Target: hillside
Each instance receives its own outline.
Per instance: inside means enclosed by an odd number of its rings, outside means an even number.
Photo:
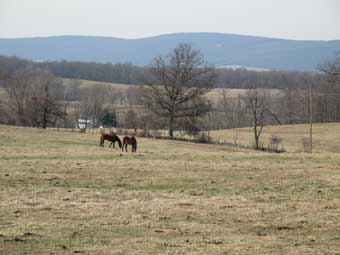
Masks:
[[[80,85],[80,87],[104,86],[108,86],[110,87],[125,100],[126,100],[129,88],[132,89],[136,89],[141,88],[141,86],[117,83],[103,82],[93,81],[89,80],[75,79],[62,78],[63,83],[66,87],[70,87],[74,85],[74,81],[75,82]],[[216,100],[222,99],[223,91],[225,91],[229,97],[238,97],[238,95],[243,95],[245,94],[247,90],[245,89],[231,89],[229,88],[225,89],[219,88],[215,88],[213,89],[207,93],[207,97],[211,100],[216,103]],[[272,93],[275,94],[279,93],[280,90],[276,89],[271,89]]]
[[[207,61],[219,67],[228,66],[240,66],[264,69],[305,71],[310,70],[315,70],[318,64],[333,56],[335,52],[340,50],[340,40],[328,41],[304,41],[277,39],[251,36],[246,36],[229,34],[207,33],[183,33],[179,34],[171,34],[138,39],[124,39],[107,37],[75,36],[63,36],[30,38],[0,39],[0,55],[13,55],[38,61],[47,60],[62,60],[106,62],[116,63],[119,62],[130,62],[137,65],[144,65],[149,64],[154,57],[161,54],[166,54],[179,43],[183,42],[190,43],[195,47],[201,49]]]

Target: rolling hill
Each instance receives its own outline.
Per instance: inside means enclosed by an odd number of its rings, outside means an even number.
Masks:
[[[229,66],[239,66],[265,69],[299,71],[307,71],[314,70],[320,63],[333,56],[335,52],[340,51],[340,40],[326,41],[310,41],[278,39],[260,37],[229,34],[209,33],[178,33],[138,39],[126,39],[107,37],[81,36],[61,36],[28,38],[0,39],[0,55],[16,56],[31,59],[36,61],[51,60],[86,61],[118,63],[116,62],[130,62],[137,65],[145,65],[150,63],[155,56],[162,54],[166,54],[179,43],[183,42],[190,43],[196,48],[201,49],[204,56],[208,62],[218,67]]]

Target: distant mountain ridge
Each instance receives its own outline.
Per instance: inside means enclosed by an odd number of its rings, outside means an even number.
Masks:
[[[129,62],[138,65],[149,65],[155,56],[164,55],[181,42],[190,43],[196,48],[200,49],[208,62],[216,66],[239,66],[263,69],[298,71],[307,71],[314,70],[322,62],[334,56],[335,52],[340,51],[340,40],[324,41],[292,40],[230,34],[210,33],[177,33],[137,39],[126,39],[110,37],[86,36],[60,36],[4,39],[0,37],[0,55],[16,56],[37,61],[52,60],[107,62],[115,63],[122,62]]]

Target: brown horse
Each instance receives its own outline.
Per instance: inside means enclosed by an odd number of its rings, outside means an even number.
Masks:
[[[109,146],[110,148],[113,144],[113,148],[115,148],[115,142],[117,141],[119,145],[119,148],[122,148],[122,144],[120,139],[119,138],[116,134],[105,134],[105,133],[101,135],[100,142],[100,147],[104,147],[104,142],[105,140],[110,141],[111,141],[111,144]]]
[[[128,145],[132,145],[132,152],[136,152],[137,148],[137,141],[135,137],[134,136],[132,137],[126,136],[123,138],[123,142],[122,151],[124,151],[124,146],[125,148],[126,153],[127,151],[127,147]]]

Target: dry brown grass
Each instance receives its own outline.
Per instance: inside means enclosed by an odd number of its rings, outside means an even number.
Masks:
[[[121,95],[126,96],[129,87],[133,86],[135,85],[129,85],[125,84],[115,83],[102,82],[86,80],[77,79],[78,82],[81,87],[102,86],[111,86],[117,93],[121,93]],[[233,97],[237,98],[240,94],[240,96],[244,96],[245,95],[247,90],[245,89],[227,89],[215,88],[217,89],[212,89],[207,95],[208,98],[215,103],[223,98],[223,89],[226,93],[226,97]],[[72,85],[75,80],[76,79],[71,79],[63,78],[63,82],[68,86],[72,86]],[[277,94],[278,90],[270,90],[273,94]]]
[[[304,152],[302,140],[304,138],[309,138],[309,124],[302,124],[300,125],[286,125],[268,126],[264,128],[263,135],[261,135],[261,141],[265,147],[268,145],[271,136],[275,135],[283,139],[282,146],[289,152]],[[340,123],[329,123],[327,124],[313,124],[313,151],[319,153],[326,153],[324,152],[336,153],[340,152]],[[237,143],[244,145],[251,145],[253,142],[253,132],[252,128],[237,128],[239,129],[220,130],[211,132],[211,136],[217,141],[221,140],[233,143],[237,136]]]
[[[99,148],[97,135],[34,129],[0,126],[0,254],[207,254],[340,254],[340,159],[337,154],[323,153],[310,155],[299,153],[274,154],[230,149],[220,146],[147,139],[140,139],[137,154],[122,153],[117,149]]]
[[[116,89],[117,89],[117,92],[125,92],[128,88],[131,85],[116,83],[105,82],[86,80],[78,79],[62,78],[63,82],[66,86],[71,86],[75,83],[73,82],[76,81],[79,83],[80,87],[85,87],[98,86],[111,86]]]

